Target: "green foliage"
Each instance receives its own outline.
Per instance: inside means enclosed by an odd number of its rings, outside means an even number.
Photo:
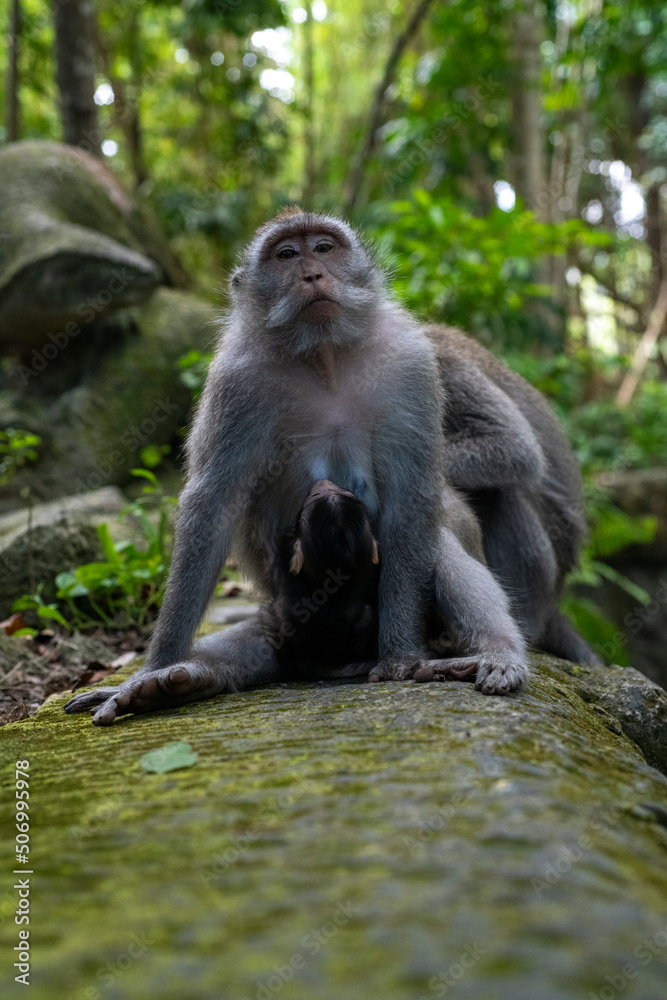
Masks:
[[[182,383],[192,391],[194,399],[198,399],[201,393],[209,365],[214,353],[194,350],[181,357],[178,363],[180,371],[179,376]]]
[[[645,468],[658,464],[667,464],[667,383],[648,380],[642,384],[636,396],[628,407],[619,408],[612,400],[594,400],[572,411],[567,420],[567,426],[571,441],[583,466],[586,471],[599,471],[609,468],[616,469]]]
[[[37,447],[41,444],[41,437],[28,431],[8,427],[0,433],[0,486],[5,486],[25,464],[31,461],[35,461],[38,457]]]
[[[64,628],[69,629],[69,623],[62,614],[55,603],[45,603],[42,597],[43,582],[36,589],[35,593],[30,595],[26,594],[15,601],[12,606],[12,612],[18,612],[27,610],[35,612],[38,618],[47,623],[55,622]],[[15,637],[37,635],[38,630],[32,627],[25,627],[14,632]]]
[[[650,594],[603,560],[633,544],[649,544],[654,538],[656,523],[653,517],[633,518],[612,503],[605,491],[590,484],[585,491],[586,514],[591,527],[588,541],[581,555],[580,566],[568,575],[567,588],[560,606],[588,642],[595,648],[602,648],[612,643],[616,649],[615,662],[627,666],[627,656],[617,628],[602,612],[595,602],[594,590],[609,581],[625,591],[641,606],[650,603]],[[572,589],[578,585],[594,589],[591,597],[582,596]]]
[[[140,454],[141,460],[146,469],[153,469],[158,467],[162,462],[165,456],[171,452],[171,445],[149,445],[141,449]],[[136,475],[139,470],[133,470]]]
[[[412,201],[391,202],[377,228],[381,254],[395,264],[393,287],[406,305],[426,318],[445,321],[474,332],[490,334],[502,343],[510,333],[514,341],[530,334],[544,338],[548,333],[526,306],[531,300],[544,299],[547,290],[535,283],[536,261],[544,253],[562,253],[577,244],[606,242],[606,237],[593,232],[584,224],[575,220],[556,226],[537,223],[533,214],[517,206],[509,213],[494,207],[484,218],[475,216],[449,198],[435,197],[425,190],[416,190]]]
[[[57,595],[60,605],[42,603],[40,586],[35,595],[25,595],[14,602],[13,610],[34,610],[40,618],[51,619],[67,629],[83,629],[102,626],[114,629],[131,625],[141,628],[156,614],[162,601],[168,575],[170,557],[168,531],[169,513],[178,500],[164,493],[156,476],[148,469],[134,469],[132,474],[146,481],[141,496],[123,509],[121,516],[132,515],[139,526],[146,547],[139,548],[129,541],[113,542],[107,524],[98,525],[97,531],[106,560],[87,563],[56,576]],[[151,515],[151,511],[157,513],[157,525]]]
[[[559,415],[586,476],[602,471],[641,468],[667,464],[667,383],[651,379],[643,381],[629,406],[619,407],[613,399],[622,369],[618,359],[580,347],[564,353],[543,357],[512,353],[505,356],[507,363],[546,396]],[[586,399],[594,393],[596,398]]]

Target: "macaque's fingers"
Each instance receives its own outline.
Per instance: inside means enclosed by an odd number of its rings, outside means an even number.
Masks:
[[[528,666],[518,654],[501,652],[496,654],[488,654],[480,657],[475,687],[485,694],[507,695],[519,689],[528,675]]]
[[[185,662],[158,670],[139,673],[114,690],[113,697],[108,698],[94,714],[93,723],[99,726],[111,725],[118,716],[130,713],[141,714],[155,710],[178,706],[192,701],[211,697],[227,689],[224,672],[207,663]]]
[[[68,701],[64,707],[65,712],[71,714],[85,711],[99,705],[107,700],[118,691],[118,687],[101,687],[88,692],[81,692]]]
[[[421,661],[413,657],[407,657],[404,659],[394,659],[381,661],[374,665],[368,678],[369,682],[394,681],[399,681],[412,678]]]
[[[470,656],[466,657],[421,661],[420,665],[414,674],[415,681],[420,682],[455,680],[463,681],[475,679],[481,659],[479,656]]]

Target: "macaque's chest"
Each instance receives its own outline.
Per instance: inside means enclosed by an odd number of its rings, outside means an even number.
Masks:
[[[276,477],[265,500],[280,511],[279,518],[284,524],[291,524],[313,484],[318,480],[327,479],[339,486],[356,494],[365,504],[371,518],[377,515],[379,508],[373,461],[373,444],[381,419],[381,411],[374,394],[365,384],[359,392],[358,378],[351,376],[334,385],[312,378],[304,378],[296,387],[298,392],[278,431],[281,447],[287,446],[289,465],[286,475]]]

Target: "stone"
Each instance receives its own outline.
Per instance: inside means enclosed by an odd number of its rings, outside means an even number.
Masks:
[[[220,1000],[287,998],[291,1000],[415,1000],[450,996],[467,1000],[611,1000],[664,1000],[667,971],[667,781],[625,732],[654,696],[664,712],[667,695],[627,671],[609,671],[615,694],[594,671],[539,656],[527,689],[507,699],[482,696],[470,683],[282,684],[120,721],[109,729],[94,728],[88,715],[66,716],[63,697],[53,699],[32,718],[0,729],[2,759],[31,761],[31,985],[35,996]],[[189,743],[199,756],[194,766],[162,775],[141,773],[141,755],[175,741]],[[17,892],[8,881],[0,897],[0,935],[7,950],[17,944]],[[14,839],[14,770],[3,769],[7,839]]]

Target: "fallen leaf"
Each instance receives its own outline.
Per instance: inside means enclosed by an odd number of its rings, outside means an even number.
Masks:
[[[11,708],[0,712],[0,726],[3,726],[9,723],[22,720],[28,717],[29,713],[27,707],[22,701]]]
[[[143,755],[139,761],[143,770],[150,773],[163,773],[182,768],[193,766],[197,761],[199,754],[192,751],[191,744],[180,742],[172,742],[160,748],[155,749]]]
[[[26,626],[25,620],[21,612],[16,612],[0,624],[0,628],[4,629],[5,633],[9,636],[20,629],[25,628]]]

